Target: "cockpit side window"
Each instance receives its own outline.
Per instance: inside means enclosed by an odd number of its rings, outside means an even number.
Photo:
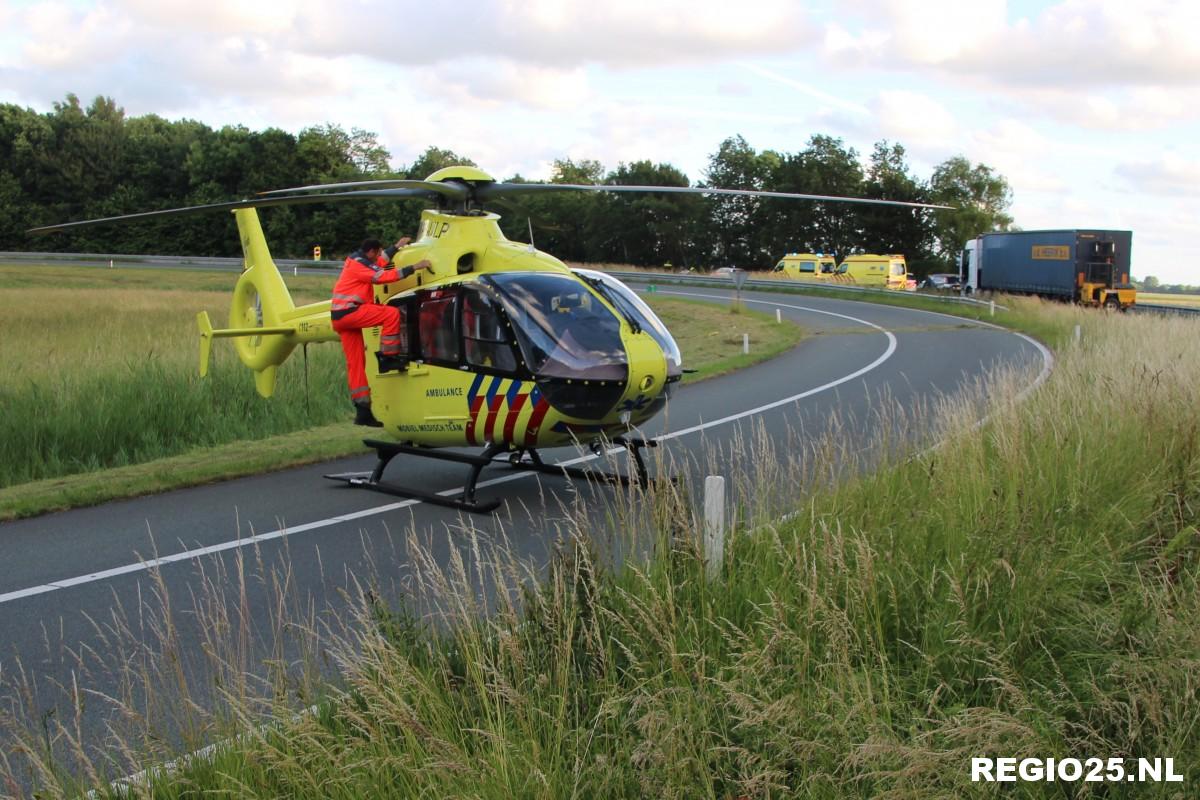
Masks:
[[[466,363],[471,366],[501,372],[511,373],[517,371],[517,360],[509,340],[510,334],[496,302],[487,294],[477,288],[472,287],[463,289],[462,297],[461,314],[464,355]]]

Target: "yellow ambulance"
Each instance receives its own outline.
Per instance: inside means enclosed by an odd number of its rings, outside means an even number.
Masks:
[[[837,271],[852,279],[855,284],[863,286],[885,287],[890,289],[905,290],[909,284],[905,256],[897,254],[886,255],[872,254],[847,255]]]
[[[772,272],[777,275],[799,280],[818,281],[827,281],[832,279],[837,273],[835,259],[831,256],[820,254],[804,253],[806,254],[786,254],[775,266]]]

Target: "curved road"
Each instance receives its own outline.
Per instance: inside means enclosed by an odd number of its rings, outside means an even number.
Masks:
[[[134,637],[147,633],[142,608],[155,608],[156,574],[172,597],[181,652],[200,653],[204,632],[190,612],[206,577],[233,569],[235,555],[270,569],[285,563],[294,595],[305,607],[343,609],[343,591],[355,576],[387,575],[387,592],[404,593],[411,577],[407,546],[413,534],[443,566],[471,547],[458,511],[345,487],[322,478],[325,473],[370,470],[375,457],[363,456],[0,525],[0,704],[25,719],[71,718],[73,706],[61,687],[77,684],[107,694],[120,692],[115,670],[126,657],[109,630],[124,619]],[[755,308],[771,312],[775,307],[813,332],[798,348],[769,362],[677,391],[669,406],[643,433],[663,442],[648,458],[664,457],[678,473],[733,472],[730,461],[745,457],[747,440],[771,441],[778,457],[793,456],[838,419],[837,435],[850,451],[868,446],[872,428],[890,419],[887,404],[911,407],[957,391],[997,364],[1027,368],[1029,384],[1049,368],[1050,355],[1032,340],[986,325],[922,311],[847,301],[752,293],[743,298]],[[498,465],[483,472],[478,496],[507,498],[500,515],[472,517],[464,522],[490,537],[505,536],[513,553],[543,565],[556,537],[571,526],[572,509],[587,508],[602,522],[614,490],[576,487],[564,479],[514,472]],[[388,469],[388,479],[441,491],[462,485],[463,466],[397,457]],[[261,636],[270,630],[268,589],[252,580],[243,603]],[[85,738],[103,749],[109,708],[95,700],[84,709],[80,724]],[[728,291],[683,288],[660,293],[727,303]],[[22,674],[37,690],[18,701],[12,686]],[[573,449],[544,452],[548,462],[581,458]]]

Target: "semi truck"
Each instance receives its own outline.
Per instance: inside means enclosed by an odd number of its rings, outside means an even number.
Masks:
[[[1128,231],[1074,229],[985,233],[966,243],[960,258],[960,275],[965,291],[981,290],[1036,295],[1114,309],[1127,309],[1136,303],[1136,290],[1130,281],[1130,256],[1132,233]]]

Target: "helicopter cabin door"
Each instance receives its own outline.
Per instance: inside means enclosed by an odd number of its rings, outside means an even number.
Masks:
[[[385,399],[387,419],[398,419],[400,435],[410,434],[423,443],[438,445],[474,445],[515,435],[517,389],[533,385],[516,379],[520,364],[511,345],[511,337],[494,300],[478,288],[469,285],[418,291],[415,295],[393,300],[392,304],[401,307],[406,320],[409,364],[408,370],[380,375],[373,395]]]

